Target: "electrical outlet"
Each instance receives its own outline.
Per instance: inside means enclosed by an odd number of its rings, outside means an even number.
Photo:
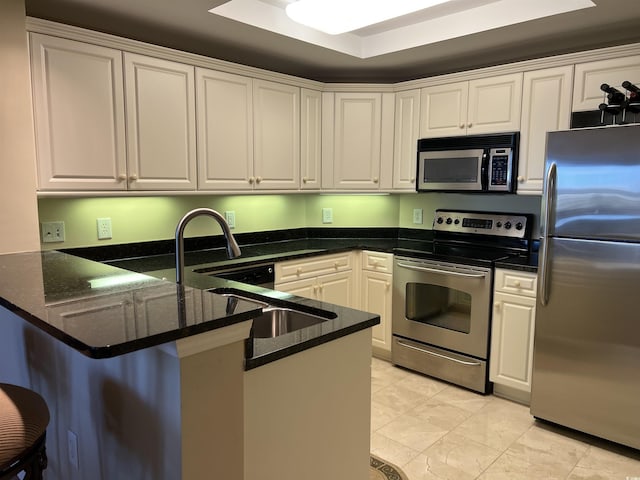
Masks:
[[[224,214],[225,219],[230,229],[236,228],[235,227],[235,222],[236,224],[235,217],[235,211],[225,211]]]
[[[413,209],[413,223],[416,224],[422,224],[423,222],[423,210],[418,208],[417,209]]]
[[[67,434],[68,454],[68,459],[70,464],[77,469],[79,468],[78,455],[78,441],[77,436],[72,430],[68,430]]]
[[[333,223],[333,213],[332,208],[322,208],[322,223],[325,224],[329,224]]]
[[[42,222],[41,225],[42,243],[65,242],[65,227],[63,221],[56,221],[54,222]]]
[[[112,238],[112,226],[110,218],[97,218],[97,232],[99,240],[110,239]]]

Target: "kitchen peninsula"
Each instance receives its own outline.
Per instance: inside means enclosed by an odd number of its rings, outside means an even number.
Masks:
[[[304,329],[304,336],[293,332],[273,339],[277,360],[245,372],[245,341],[250,335],[252,319],[261,313],[260,305],[242,299],[230,302],[228,297],[206,290],[239,285],[209,276],[199,289],[185,286],[56,251],[1,255],[0,260],[0,360],[10,368],[15,379],[44,395],[52,415],[47,444],[50,460],[47,479],[83,479],[142,478],[148,479],[209,478],[244,479],[277,478],[327,478],[337,468],[348,478],[365,478],[368,470],[371,327],[378,322],[378,316],[340,307],[332,308],[338,318]],[[302,301],[304,308],[314,309],[314,301]],[[295,447],[295,455],[285,456],[289,448]]]

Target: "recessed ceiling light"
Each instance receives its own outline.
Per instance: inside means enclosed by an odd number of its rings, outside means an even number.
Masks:
[[[299,0],[286,5],[286,13],[294,21],[317,30],[333,35],[349,32],[421,10],[450,1],[451,0],[397,0],[393,1],[387,0]]]

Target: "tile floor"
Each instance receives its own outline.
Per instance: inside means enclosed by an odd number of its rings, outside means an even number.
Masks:
[[[626,448],[535,420],[529,413],[528,407],[494,396],[482,396],[434,379],[396,367],[385,361],[374,358],[372,366],[372,419],[371,452],[402,468],[410,480],[520,480],[524,479],[609,480],[640,480],[640,451]]]

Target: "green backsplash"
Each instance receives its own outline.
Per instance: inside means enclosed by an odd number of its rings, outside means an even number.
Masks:
[[[415,193],[385,195],[327,195],[323,194],[199,196],[75,198],[43,198],[38,202],[40,222],[65,221],[65,242],[41,244],[43,249],[54,249],[138,242],[174,238],[176,224],[185,213],[194,208],[207,207],[223,212],[234,211],[236,219],[235,233],[308,227],[384,227],[431,228],[434,209],[439,208],[517,212],[539,214],[540,196],[442,194],[438,193],[416,194]],[[220,233],[219,227],[208,218],[197,218],[187,227],[186,236],[201,236]],[[97,240],[96,218],[111,217],[113,238],[109,240]],[[332,208],[333,224],[322,224],[322,208]],[[423,209],[423,224],[413,224],[413,211],[416,207]],[[534,226],[537,232],[537,220]]]

